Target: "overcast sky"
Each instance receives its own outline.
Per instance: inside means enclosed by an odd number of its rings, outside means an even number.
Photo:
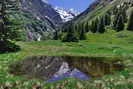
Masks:
[[[48,1],[51,5],[61,7],[66,9],[67,10],[72,8],[79,12],[81,12],[85,10],[87,7],[88,9],[88,6],[95,0],[48,0]]]

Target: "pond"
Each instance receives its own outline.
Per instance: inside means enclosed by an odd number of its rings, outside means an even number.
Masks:
[[[124,69],[124,66],[119,59],[118,59],[114,61],[106,61],[106,59],[102,57],[88,57],[70,56],[31,56],[33,57],[28,57],[25,59],[21,61],[15,63],[9,66],[10,69],[9,72],[15,75],[23,75],[23,76],[31,79],[32,78],[36,78],[41,79],[48,82],[54,82],[58,80],[62,80],[66,78],[74,78],[82,80],[88,80],[92,78],[98,78],[103,76],[107,74],[113,74],[115,70],[116,71],[120,71]]]

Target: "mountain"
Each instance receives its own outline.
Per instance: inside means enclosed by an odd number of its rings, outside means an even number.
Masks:
[[[94,19],[98,16],[102,16],[103,15],[107,12],[113,9],[116,9],[114,7],[118,6],[125,3],[125,2],[128,3],[132,3],[133,1],[133,0],[95,0],[85,11],[76,17],[73,21],[73,22],[77,23],[86,21],[90,21]]]
[[[46,0],[21,0],[21,11],[23,15],[23,19],[25,20],[25,28],[27,36],[27,39],[30,40],[36,40],[40,41],[41,40],[48,39],[52,38],[52,35],[56,27],[63,23],[61,16],[60,18],[60,14],[56,12],[54,8],[50,5],[48,4]]]
[[[79,14],[79,13],[73,10],[74,9],[66,10],[62,9],[64,8],[55,7],[56,12],[59,13],[64,23],[65,22],[70,21],[71,20]]]
[[[84,12],[80,14],[71,21],[69,22],[64,24],[63,28],[66,28],[64,27],[69,26],[70,23],[73,23],[73,26],[75,24],[84,23],[88,22],[89,23],[98,17],[104,16],[106,13],[111,12],[112,14],[113,10],[114,10],[118,9],[116,8],[123,5],[127,5],[129,8],[128,7],[126,11],[127,13],[129,9],[130,8],[131,8],[133,4],[132,5],[133,1],[133,0],[95,0]],[[128,13],[126,14],[129,15]]]
[[[108,30],[113,30],[117,32],[124,31],[122,30],[127,30],[131,31],[132,29],[132,16],[131,16],[133,12],[133,0],[95,0],[84,12],[80,14],[70,21],[66,22],[62,27],[63,36],[63,40],[61,41],[70,42],[77,42],[77,38],[79,40],[85,40],[86,38],[86,34],[87,32],[96,33],[102,34]],[[65,32],[65,36],[64,34]]]
[[[62,19],[60,17],[59,13],[56,12],[52,6],[47,3],[43,2],[45,1],[39,0],[22,0],[22,9],[25,11],[27,11],[31,13],[37,18],[42,19],[47,19],[45,18],[49,19],[52,23],[53,21],[53,24],[57,25],[61,23],[62,23]]]

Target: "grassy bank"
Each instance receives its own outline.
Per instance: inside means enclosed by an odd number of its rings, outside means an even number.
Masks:
[[[18,52],[14,53],[0,54],[0,89],[3,89],[3,87],[8,87],[12,89],[38,89],[34,87],[40,87],[46,89],[133,89],[133,71],[132,67],[133,63],[133,32],[130,32],[126,31],[115,33],[117,32],[109,31],[111,32],[107,32],[104,34],[96,34],[88,33],[87,36],[88,39],[84,41],[80,41],[79,43],[63,43],[59,40],[55,41],[51,40],[42,42],[17,42],[17,44],[21,46],[22,50]],[[43,81],[35,79],[27,79],[21,76],[14,76],[8,73],[9,68],[8,67],[8,66],[16,61],[22,60],[23,59],[28,56],[36,56],[34,55],[58,56],[70,55],[71,56],[79,56],[98,57],[104,57],[109,61],[111,57],[111,60],[116,60],[114,59],[118,58],[122,59],[124,63],[127,67],[124,71],[120,72],[116,72],[116,74],[114,75],[107,75],[100,79],[87,81],[81,81],[73,79],[67,79],[64,81],[60,81],[57,83],[53,83],[47,84]]]

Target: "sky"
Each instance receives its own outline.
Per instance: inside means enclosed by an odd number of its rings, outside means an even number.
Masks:
[[[88,6],[95,0],[48,0],[48,3],[51,4],[51,5],[57,7],[55,6],[61,7],[67,10],[72,9],[73,9],[79,12],[83,12],[84,10],[88,8]]]

